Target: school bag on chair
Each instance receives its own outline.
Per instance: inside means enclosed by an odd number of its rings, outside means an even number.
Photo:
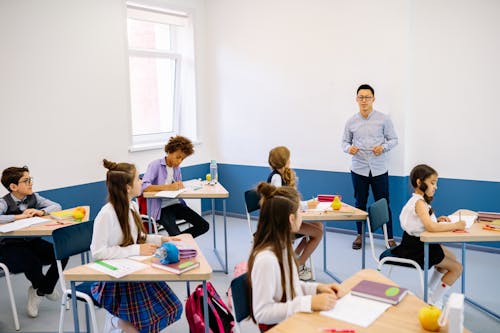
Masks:
[[[209,323],[209,333],[231,333],[234,326],[234,319],[231,312],[222,300],[210,282],[207,282],[208,307]],[[205,333],[205,326],[203,312],[203,287],[200,283],[195,289],[193,293],[187,298],[185,309],[187,319],[191,333]]]

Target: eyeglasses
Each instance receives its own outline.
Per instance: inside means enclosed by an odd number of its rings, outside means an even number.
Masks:
[[[31,184],[33,183],[33,179],[34,178],[30,177],[23,180],[20,180],[19,183]]]
[[[361,101],[365,100],[368,101],[373,99],[373,96],[357,96],[357,99]]]

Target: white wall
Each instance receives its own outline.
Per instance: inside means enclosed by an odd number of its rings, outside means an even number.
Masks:
[[[348,172],[350,160],[339,148],[345,120],[356,111],[355,90],[360,83],[371,83],[376,89],[376,108],[391,115],[400,137],[400,144],[391,154],[390,172],[404,176],[416,162],[427,162],[436,167],[444,177],[500,181],[497,130],[500,118],[496,105],[496,85],[500,72],[500,25],[494,16],[500,12],[500,2],[493,0],[380,0],[376,1],[310,0],[149,0],[154,3],[170,3],[193,12],[195,19],[195,40],[198,83],[199,145],[195,155],[186,160],[185,165],[204,163],[213,158],[226,163],[266,165],[268,149],[282,143],[292,148],[292,167]],[[142,171],[149,161],[163,155],[162,150],[129,153],[130,131],[124,1],[120,0],[17,0],[0,0],[0,169],[13,165],[29,165],[36,180],[36,190],[42,190],[104,180],[101,158],[135,162]]]
[[[162,149],[144,152],[128,153],[131,132],[128,88],[128,64],[126,46],[126,24],[125,3],[121,0],[94,0],[76,1],[58,0],[32,1],[22,0],[16,1],[0,0],[0,169],[13,165],[28,165],[36,181],[36,190],[50,189],[102,180],[106,177],[101,161],[104,157],[118,161],[130,161],[136,163],[140,170],[144,171],[149,161],[164,155]],[[199,127],[199,138],[203,143],[196,147],[197,153],[186,160],[185,165],[204,163],[210,159],[211,143],[207,138],[205,128]],[[204,25],[204,2],[200,0],[183,1],[164,0],[157,3],[172,3],[194,12],[197,27]],[[203,62],[198,63],[198,74],[200,78],[198,102],[201,122],[206,119],[206,94],[203,85],[205,73]],[[204,30],[196,31],[196,50],[200,58],[204,58]]]
[[[357,86],[362,83],[372,84],[376,91],[375,108],[391,115],[400,138],[400,144],[391,154],[390,173],[405,176],[416,162],[426,162],[436,167],[444,177],[500,181],[498,149],[496,143],[495,129],[499,122],[499,113],[490,109],[494,106],[496,82],[500,69],[497,62],[500,51],[500,24],[493,18],[500,10],[500,2],[493,0],[432,1],[370,0],[349,1],[333,0],[212,0],[207,2],[208,43],[208,61],[211,111],[218,120],[218,159],[229,163],[266,165],[268,148],[283,144],[292,148],[292,167],[341,171],[349,171],[350,158],[339,149],[345,120],[357,111],[354,97]],[[478,164],[485,157],[491,162]]]

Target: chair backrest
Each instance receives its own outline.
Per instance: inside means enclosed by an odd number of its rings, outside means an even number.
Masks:
[[[389,214],[387,202],[385,198],[382,198],[377,201],[371,205],[368,209],[368,214],[371,232],[375,232],[377,230],[389,221]]]
[[[54,230],[52,234],[55,254],[56,260],[60,260],[71,257],[73,255],[79,254],[90,250],[90,246],[92,239],[94,221],[89,221],[87,222],[83,222],[69,226],[64,227]]]
[[[245,191],[244,195],[245,199],[245,204],[247,213],[250,213],[260,209],[260,194],[254,189],[250,190]]]
[[[231,280],[231,287],[233,303],[234,314],[236,322],[240,322],[250,316],[250,312],[248,292],[247,279],[247,272]]]

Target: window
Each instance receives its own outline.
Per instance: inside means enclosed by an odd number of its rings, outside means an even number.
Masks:
[[[127,8],[127,25],[131,115],[132,123],[132,144],[131,151],[155,148],[164,144],[170,136],[180,134],[196,139],[196,103],[194,79],[194,59],[193,30],[189,15],[185,13],[133,4],[128,3]]]

